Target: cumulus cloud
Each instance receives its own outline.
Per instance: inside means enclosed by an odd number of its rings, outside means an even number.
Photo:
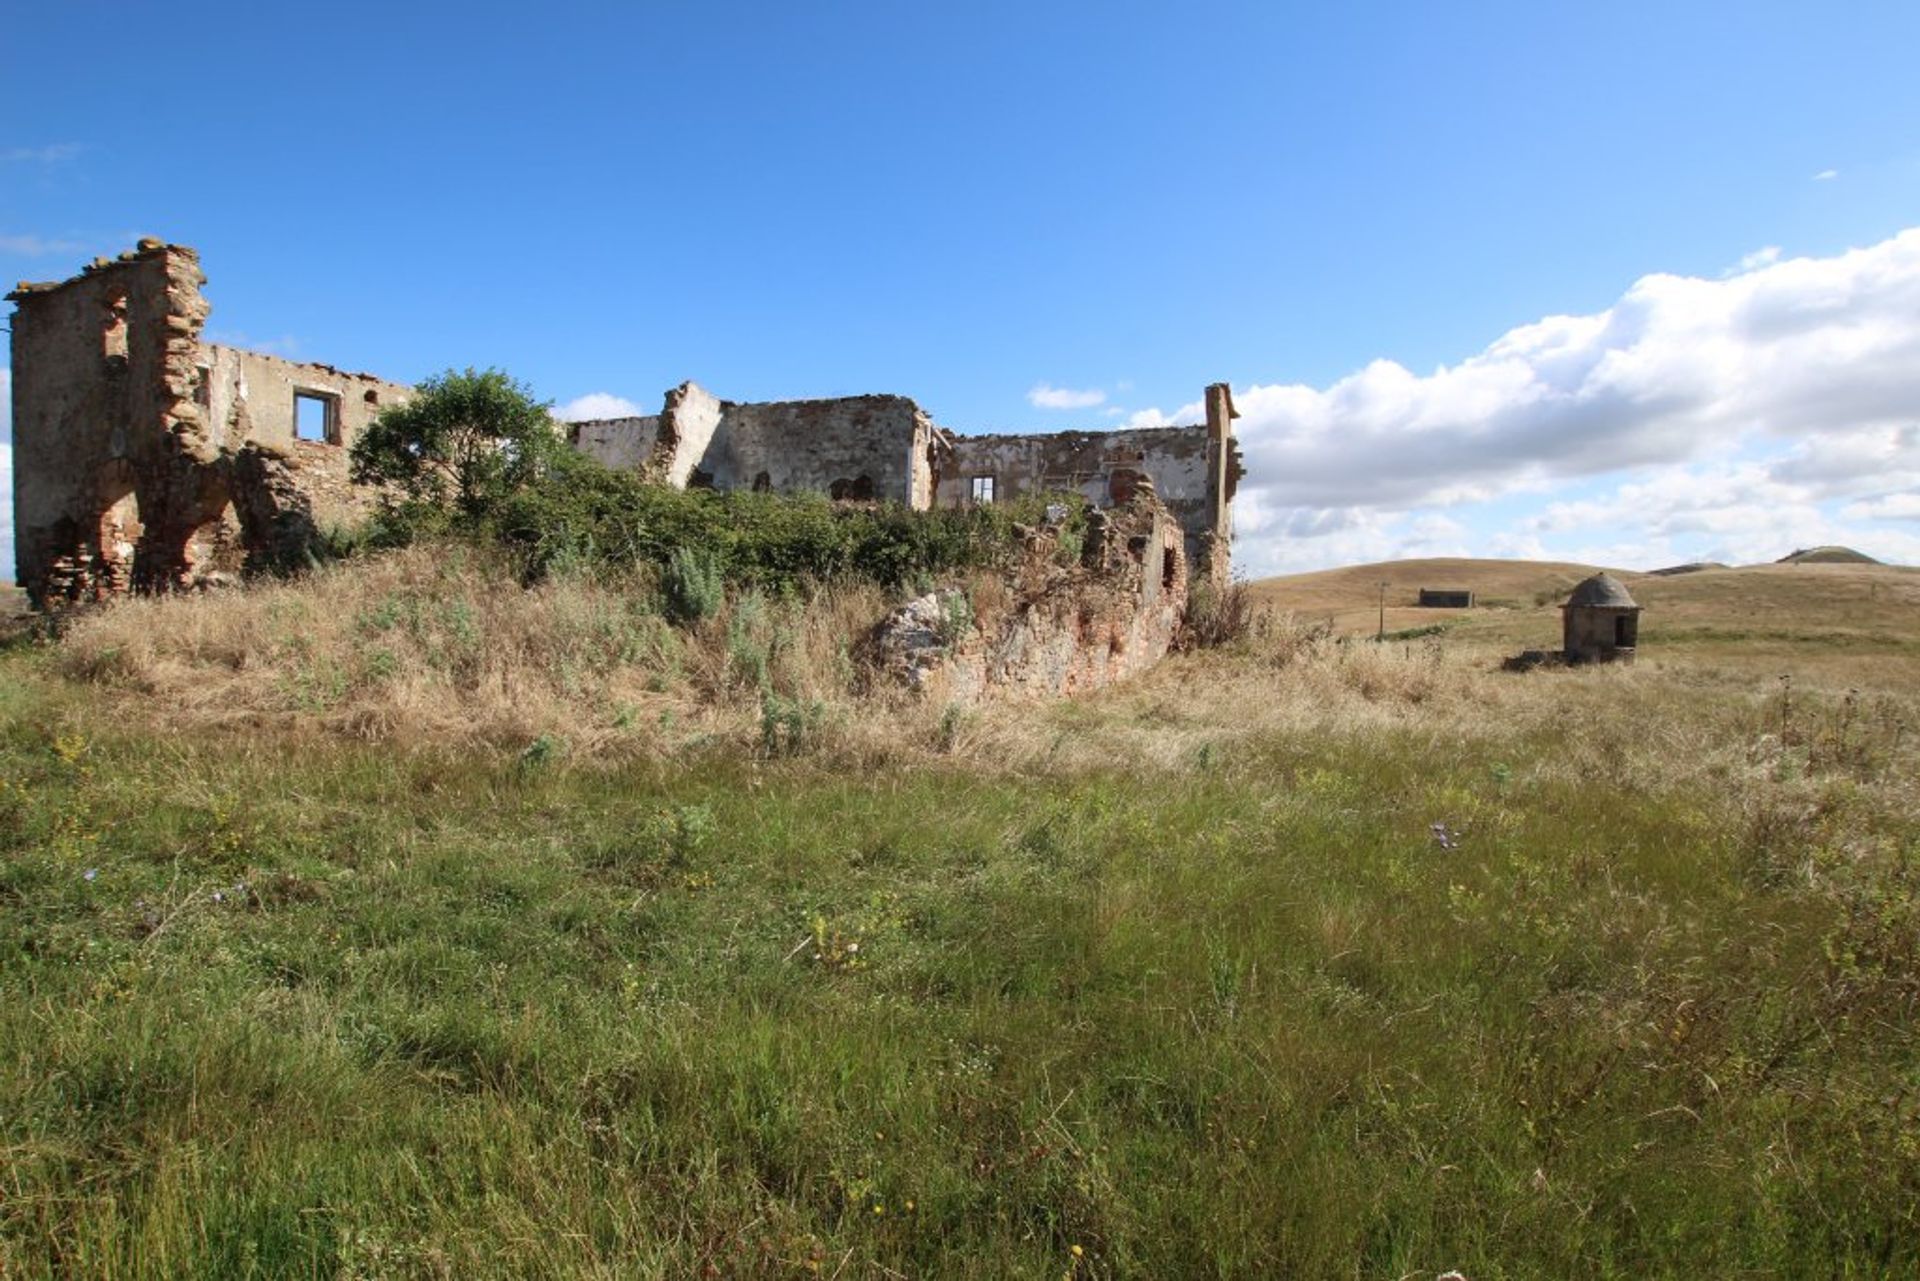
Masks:
[[[1643,277],[1600,314],[1551,317],[1513,329],[1465,361],[1420,375],[1383,358],[1323,389],[1296,384],[1256,384],[1235,389],[1249,476],[1241,490],[1261,516],[1240,530],[1255,561],[1329,563],[1353,550],[1352,530],[1371,530],[1370,547],[1408,534],[1417,511],[1454,508],[1626,475],[1607,509],[1550,505],[1534,527],[1505,529],[1522,540],[1590,528],[1634,529],[1650,551],[1714,540],[1751,553],[1817,529],[1834,536],[1862,532],[1835,526],[1822,502],[1920,487],[1920,227],[1872,246],[1824,258],[1783,259],[1769,250],[1748,257],[1738,274],[1715,280],[1662,274]],[[1319,550],[1279,548],[1277,539],[1305,537],[1295,513],[1342,509],[1366,514]],[[1776,519],[1784,512],[1801,512],[1791,534]]]
[[[1099,389],[1079,390],[1055,387],[1041,382],[1028,391],[1027,396],[1028,402],[1038,408],[1055,409],[1075,409],[1088,408],[1103,404],[1107,398],[1106,392]]]
[[[594,392],[576,398],[558,407],[553,415],[561,421],[572,422],[645,416],[645,411],[629,400],[606,392]]]
[[[1144,429],[1178,425],[1184,423],[1190,424],[1203,420],[1204,408],[1198,401],[1190,405],[1182,407],[1171,417],[1157,407],[1146,408],[1126,414],[1125,421],[1120,425],[1122,429]]]

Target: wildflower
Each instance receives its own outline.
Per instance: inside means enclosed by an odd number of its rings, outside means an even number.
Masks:
[[[1084,1256],[1084,1252],[1083,1247],[1079,1244],[1075,1243],[1070,1246],[1070,1252],[1074,1258],[1078,1259]]]
[[[87,882],[92,882],[97,878],[98,872],[98,868],[87,868],[83,874],[83,879]]]

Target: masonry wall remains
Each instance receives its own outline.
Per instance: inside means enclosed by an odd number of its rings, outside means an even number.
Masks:
[[[381,410],[413,394],[403,383],[203,341],[208,306],[198,254],[188,247],[143,239],[137,248],[61,282],[19,285],[13,292],[14,484],[19,580],[40,608],[135,589],[164,590],[203,585],[254,564],[296,562],[325,526],[361,516],[370,498],[348,482],[349,446]],[[823,493],[844,501],[893,501],[918,509],[1005,501],[1038,491],[1078,492],[1097,508],[1133,513],[1145,501],[1160,524],[1127,537],[1178,543],[1178,579],[1227,580],[1234,491],[1243,472],[1227,385],[1206,388],[1204,424],[1133,430],[965,436],[942,429],[911,398],[889,395],[755,403],[729,402],[690,381],[667,392],[660,414],[570,424],[572,445],[602,462],[671,486]],[[1066,634],[1029,609],[1006,651],[1042,656]],[[1135,637],[1111,652],[1132,654],[1154,646]]]
[[[149,239],[116,260],[99,259],[67,282],[22,283],[13,291],[14,503],[19,581],[38,608],[133,589],[161,590],[198,585],[262,559],[297,555],[325,520],[350,518],[360,502],[346,478],[345,447],[382,405],[409,394],[402,384],[204,342],[200,336],[210,309],[199,288],[206,281],[194,250]],[[296,430],[296,396],[308,402],[317,438],[301,441]]]

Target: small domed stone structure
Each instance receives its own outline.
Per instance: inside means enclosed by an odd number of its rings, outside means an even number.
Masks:
[[[1603,571],[1579,583],[1563,607],[1564,658],[1570,663],[1631,661],[1636,651],[1638,619],[1641,609],[1619,581]]]

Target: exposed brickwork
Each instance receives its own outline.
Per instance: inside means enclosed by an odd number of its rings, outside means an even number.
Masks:
[[[242,567],[304,552],[324,522],[351,518],[364,503],[346,482],[346,446],[382,406],[404,398],[411,389],[371,377],[206,343],[200,337],[209,312],[198,256],[191,248],[147,240],[116,260],[99,259],[70,281],[19,285],[13,293],[14,501],[19,582],[41,609],[133,590],[169,591],[221,581]],[[331,440],[296,440],[295,394],[321,397]]]

